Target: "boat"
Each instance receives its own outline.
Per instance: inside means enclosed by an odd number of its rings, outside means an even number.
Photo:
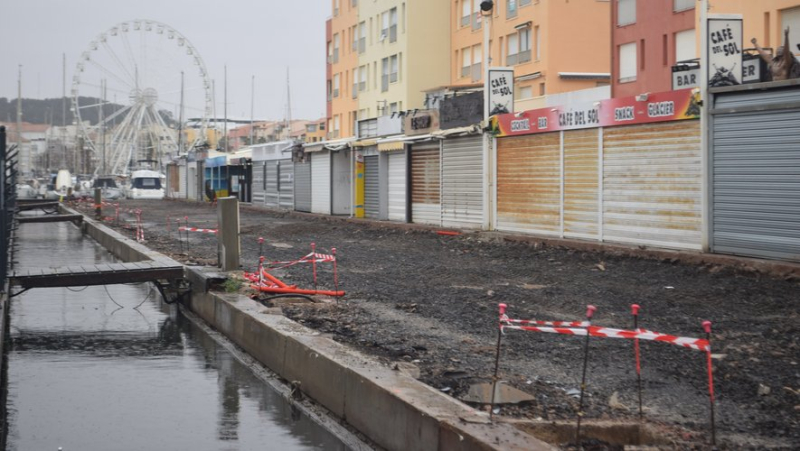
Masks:
[[[69,170],[65,169],[61,169],[52,179],[51,183],[48,187],[45,196],[46,199],[55,200],[65,197],[69,194],[69,190],[73,187],[73,179]]]
[[[93,197],[94,189],[99,188],[101,189],[101,195],[103,200],[116,200],[123,196],[122,190],[117,186],[115,178],[112,176],[97,176],[93,181],[90,192]]]
[[[160,173],[152,170],[138,170],[132,172],[130,178],[130,184],[126,187],[125,197],[129,199],[164,199],[164,189],[162,183],[162,177]]]

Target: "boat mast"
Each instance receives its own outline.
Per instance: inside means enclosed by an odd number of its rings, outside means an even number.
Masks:
[[[20,64],[18,68],[18,86],[17,109],[16,127],[17,141],[17,150],[19,155],[22,156],[22,137],[21,139],[22,127],[21,123],[22,121],[21,90],[21,71],[22,65]],[[20,158],[20,161],[24,161],[24,158]]]

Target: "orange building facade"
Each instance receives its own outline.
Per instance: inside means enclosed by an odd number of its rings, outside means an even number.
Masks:
[[[355,129],[354,125],[357,118],[358,104],[357,96],[358,90],[353,88],[353,84],[357,82],[358,58],[358,0],[331,0],[333,16],[330,20],[330,31],[327,44],[327,56],[329,69],[327,84],[328,110],[326,139],[330,140],[355,136]]]
[[[515,71],[516,110],[544,107],[547,95],[605,86],[610,83],[610,31],[606,23],[611,13],[610,2],[594,0],[497,0],[491,17],[490,34],[490,65],[513,67]],[[488,19],[480,13],[480,0],[451,0],[451,88],[479,87],[483,86],[484,58],[483,53],[484,27]]]

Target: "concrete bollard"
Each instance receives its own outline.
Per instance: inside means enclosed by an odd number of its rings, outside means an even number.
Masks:
[[[231,271],[240,269],[239,205],[237,197],[225,197],[217,199],[217,208],[218,230],[217,236],[218,242],[218,259],[219,265],[223,271]]]
[[[94,202],[95,216],[96,220],[101,221],[102,219],[102,192],[101,188],[94,188]]]

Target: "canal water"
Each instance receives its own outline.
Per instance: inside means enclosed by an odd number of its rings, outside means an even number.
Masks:
[[[7,449],[80,451],[97,450],[295,450],[318,449],[343,450],[349,448],[335,436],[290,405],[251,366],[243,364],[203,328],[186,318],[173,306],[163,305],[157,292],[147,284],[74,288],[34,289],[12,299],[8,361],[8,420]],[[112,256],[69,223],[20,225],[15,269],[57,266],[76,266],[114,261]]]

